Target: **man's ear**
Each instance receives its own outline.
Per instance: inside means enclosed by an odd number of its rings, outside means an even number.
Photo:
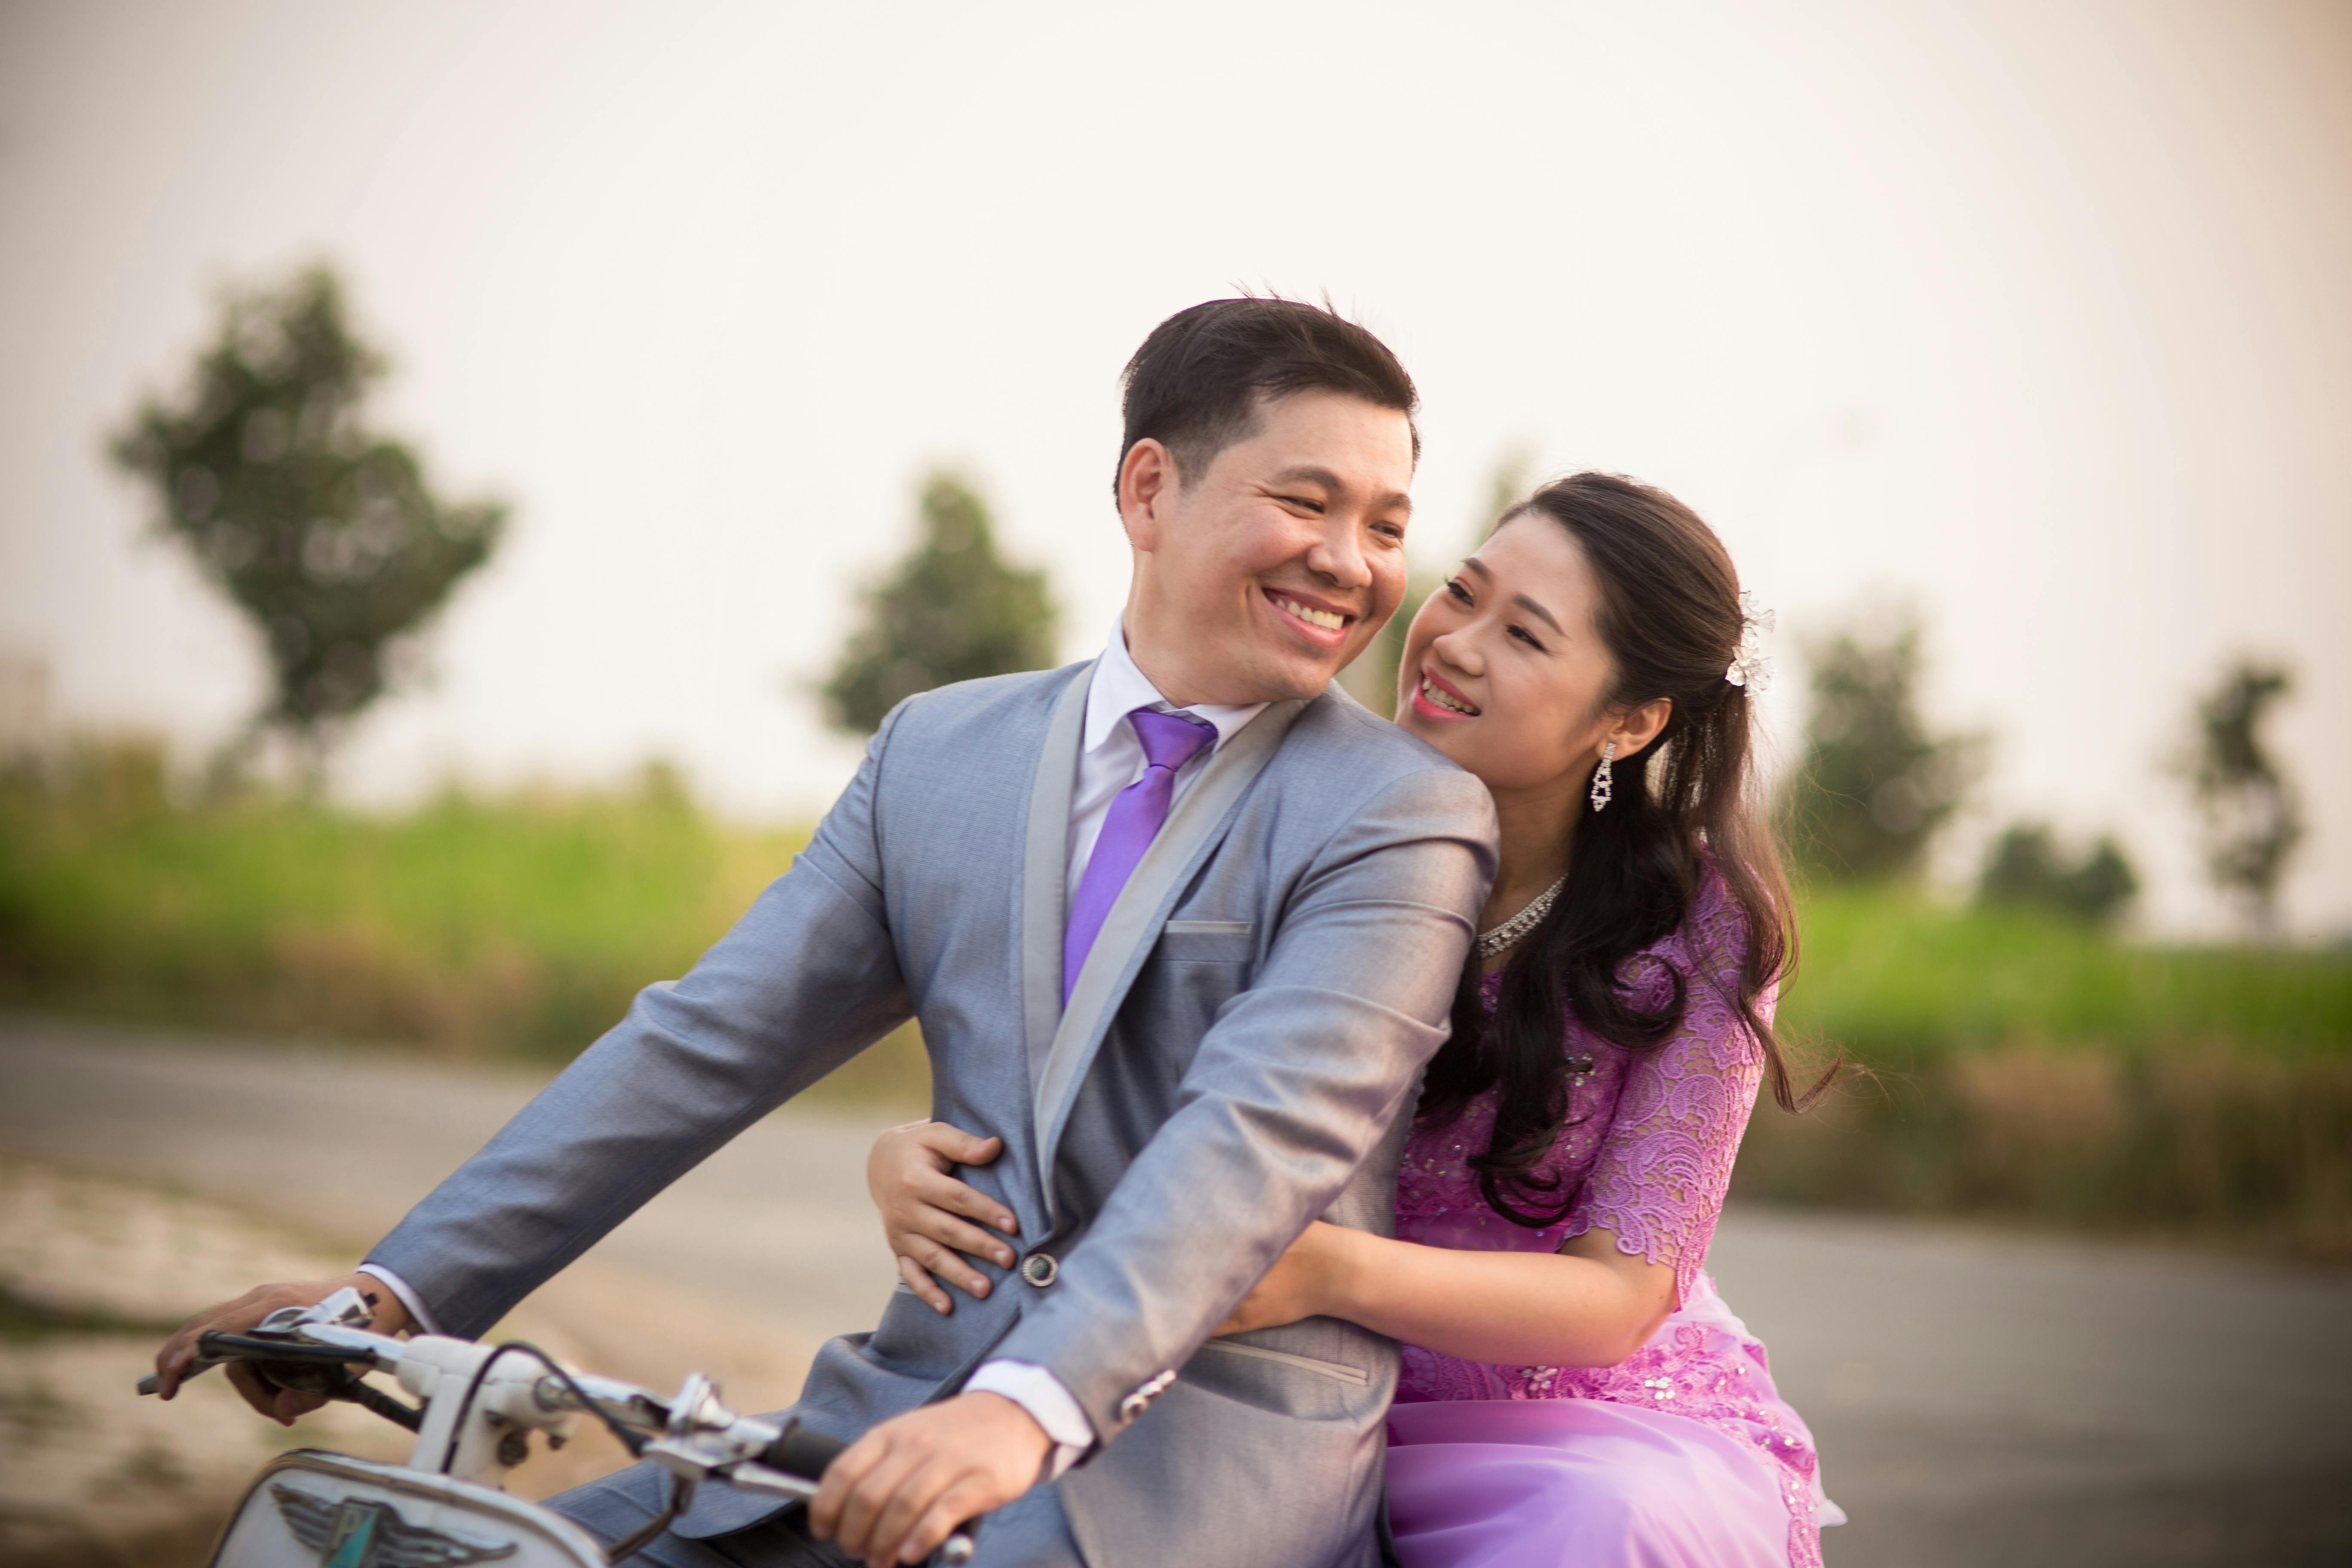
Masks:
[[[1123,526],[1134,548],[1148,552],[1157,548],[1160,531],[1172,517],[1181,481],[1171,452],[1157,438],[1146,437],[1134,442],[1122,460],[1118,479],[1118,498]]]

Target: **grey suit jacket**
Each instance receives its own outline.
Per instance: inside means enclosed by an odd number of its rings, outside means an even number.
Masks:
[[[1013,1208],[1027,1252],[988,1297],[942,1319],[901,1288],[875,1330],[829,1342],[793,1413],[839,1436],[952,1391],[986,1357],[1021,1359],[1055,1372],[1092,1420],[1099,1447],[1056,1485],[1076,1541],[1097,1568],[1160,1563],[1278,1568],[1370,1563],[1395,1352],[1381,1335],[1328,1318],[1221,1341],[1211,1332],[1311,1219],[1389,1229],[1397,1156],[1418,1073],[1436,1047],[1494,860],[1493,806],[1478,781],[1339,693],[1270,706],[1205,763],[1112,909],[1065,1011],[1060,1001],[1066,837],[1090,665],[947,687],[900,705],[804,852],[674,989],[648,988],[628,1014],[369,1254],[410,1282],[453,1333],[478,1333],[660,1190],[750,1123],[913,1016],[932,1061],[935,1116],[1006,1142],[997,1162],[961,1173]],[[742,1529],[775,1505],[711,1487],[679,1527],[690,1536]]]

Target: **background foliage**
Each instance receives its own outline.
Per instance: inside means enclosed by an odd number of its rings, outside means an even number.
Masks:
[[[823,693],[831,718],[838,728],[863,735],[877,730],[892,707],[910,695],[952,682],[1054,666],[1056,616],[1043,572],[1009,566],[997,551],[990,511],[972,485],[944,468],[929,475],[919,490],[917,542],[887,578],[866,592],[866,623],[851,637]]]
[[[2041,906],[2102,926],[2111,923],[2128,906],[2138,891],[2138,877],[2114,837],[2104,835],[2077,858],[2059,847],[2053,830],[2043,822],[2018,822],[2006,828],[1994,842],[1979,881],[1978,898],[1984,903]]]
[[[1861,623],[1805,642],[1811,700],[1806,743],[1780,801],[1783,819],[1797,858],[1818,876],[1846,880],[1903,879],[1922,868],[1930,843],[1982,772],[1985,740],[1978,735],[1934,734],[1917,712],[1923,629],[1915,613],[1889,615],[1881,625]]]
[[[2217,886],[2242,900],[2258,935],[2273,936],[2277,930],[2277,889],[2285,864],[2305,834],[2299,793],[2285,775],[2262,733],[2265,719],[2293,688],[2291,673],[2282,667],[2243,658],[2232,664],[2197,706],[2194,741],[2184,770],[2204,826],[2209,872]]]
[[[253,623],[266,647],[273,681],[268,700],[223,760],[234,763],[266,727],[281,728],[301,745],[314,787],[337,726],[354,717],[386,690],[393,644],[422,627],[458,581],[488,560],[505,527],[509,510],[499,501],[446,502],[434,495],[415,451],[363,426],[361,405],[385,367],[380,354],[353,333],[340,280],[323,265],[305,270],[279,288],[249,289],[226,300],[214,342],[202,353],[180,397],[145,403],[110,447],[115,462],[152,489],[159,530],[188,546],[205,573]]]

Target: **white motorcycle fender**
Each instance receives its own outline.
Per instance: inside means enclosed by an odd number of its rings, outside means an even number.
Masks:
[[[319,1450],[295,1450],[278,1458],[260,1474],[232,1518],[212,1559],[213,1568],[452,1568],[493,1563],[499,1568],[605,1568],[605,1555],[596,1541],[560,1516],[493,1489]]]

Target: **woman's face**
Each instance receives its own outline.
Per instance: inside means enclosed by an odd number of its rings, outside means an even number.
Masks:
[[[1400,672],[1399,724],[1430,742],[1500,795],[1584,785],[1607,739],[1619,739],[1621,755],[1628,752],[1627,716],[1602,708],[1616,678],[1612,659],[1595,628],[1600,590],[1581,547],[1565,528],[1540,513],[1523,515],[1497,530],[1423,605],[1411,625]],[[1654,725],[1635,723],[1644,744],[1664,721],[1661,710]]]

